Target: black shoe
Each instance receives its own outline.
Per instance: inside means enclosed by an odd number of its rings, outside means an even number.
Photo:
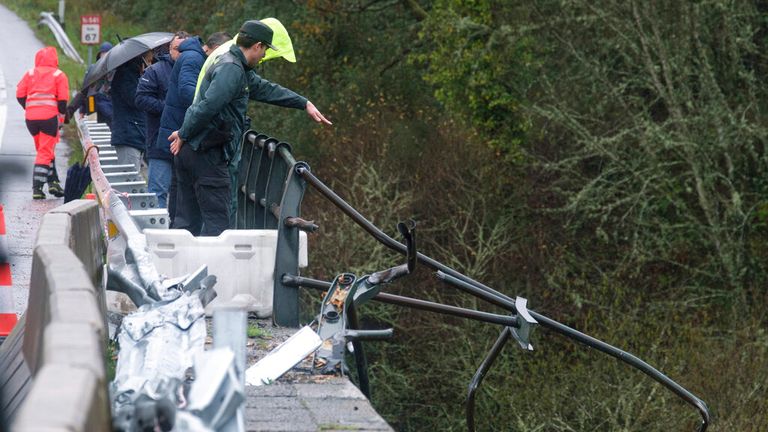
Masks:
[[[37,189],[33,189],[33,196],[32,194],[33,199],[38,200],[42,199],[46,199],[46,195],[45,194],[41,188],[35,188]]]
[[[57,181],[53,181],[48,183],[48,192],[56,197],[60,197],[59,198],[64,196],[64,191],[59,182]]]

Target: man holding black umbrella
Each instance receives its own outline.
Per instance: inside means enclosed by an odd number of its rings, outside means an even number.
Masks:
[[[139,56],[118,67],[112,80],[110,91],[113,105],[113,119],[111,129],[111,144],[117,152],[118,164],[133,164],[136,171],[140,171],[142,155],[146,150],[146,121],[144,113],[135,103],[136,89],[145,64],[149,63],[144,56]]]
[[[261,78],[252,70],[264,56],[267,48],[276,49],[272,46],[273,30],[260,21],[251,20],[242,24],[235,44],[205,74],[198,97],[187,111],[181,128],[170,135],[171,151],[175,156],[178,183],[177,210],[174,224],[176,228],[186,229],[194,235],[216,236],[229,227],[230,192],[231,184],[227,163],[233,156],[243,132],[248,99],[290,108],[304,109],[313,120],[320,123],[331,124],[314,105],[305,98],[290,90]]]
[[[97,61],[89,71],[83,83],[84,92],[92,85],[99,85],[100,80],[106,79],[111,82],[109,90],[113,105],[112,144],[116,149],[119,164],[132,164],[138,171],[141,166],[141,155],[145,148],[145,124],[144,113],[138,109],[134,102],[137,84],[144,67],[148,66],[152,62],[151,54],[153,49],[171,41],[173,34],[165,32],[154,32],[143,34],[122,40]]]

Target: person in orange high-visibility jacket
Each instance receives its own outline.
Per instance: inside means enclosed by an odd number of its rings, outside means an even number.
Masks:
[[[18,101],[25,110],[25,116],[27,128],[32,135],[37,153],[33,173],[33,199],[40,199],[47,198],[42,188],[48,182],[48,192],[57,197],[62,197],[64,192],[60,184],[55,165],[55,147],[59,140],[59,115],[65,113],[69,95],[68,79],[65,73],[58,68],[58,58],[56,48],[51,46],[40,49],[36,54],[34,67],[26,72],[18,84],[16,95]]]

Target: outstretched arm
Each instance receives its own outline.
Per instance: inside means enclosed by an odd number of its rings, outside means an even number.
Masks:
[[[250,99],[279,106],[291,108],[304,109],[313,120],[319,123],[332,124],[313,104],[304,97],[291,90],[266,80],[251,72],[249,75]]]

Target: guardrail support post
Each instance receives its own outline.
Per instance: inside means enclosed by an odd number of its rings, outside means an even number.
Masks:
[[[214,348],[230,348],[234,354],[234,360],[240,385],[244,392],[245,380],[246,356],[247,316],[245,309],[232,302],[214,308],[213,317],[213,344]]]
[[[274,278],[273,307],[273,319],[276,325],[294,327],[299,327],[299,306],[298,289],[284,284],[282,278],[284,274],[299,275],[299,228],[287,226],[285,222],[288,217],[299,217],[301,203],[306,187],[306,181],[298,174],[297,170],[300,166],[308,170],[309,166],[303,162],[296,162],[289,169],[280,205],[280,217],[279,217]]]

